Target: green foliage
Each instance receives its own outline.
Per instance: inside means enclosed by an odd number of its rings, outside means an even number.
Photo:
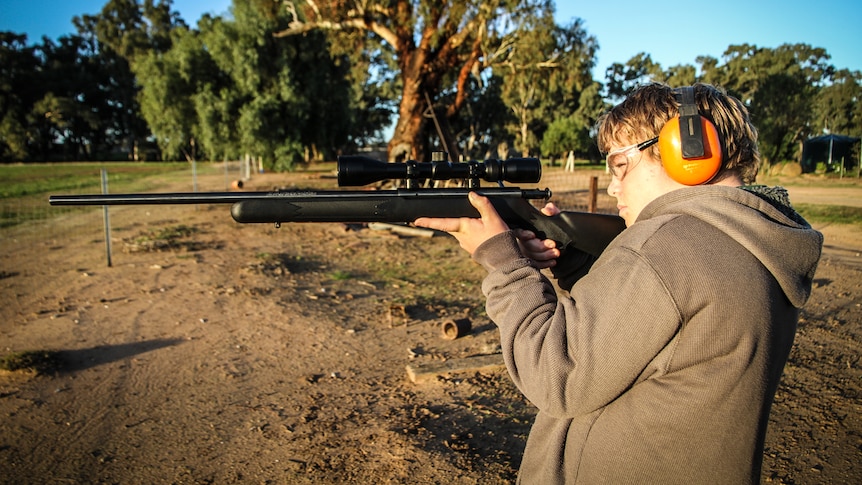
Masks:
[[[548,126],[544,133],[541,145],[542,153],[547,156],[562,157],[573,150],[578,158],[587,158],[594,162],[599,160],[600,155],[591,133],[592,128],[600,114],[607,109],[607,105],[602,99],[599,93],[601,87],[599,83],[594,82],[581,91],[577,108],[573,113],[563,116],[556,117]]]
[[[296,163],[325,153],[329,156],[347,140],[350,103],[350,87],[345,80],[345,70],[331,59],[324,37],[319,34],[277,40],[272,34],[279,24],[275,18],[249,4],[238,4],[233,9],[234,21],[206,18],[199,23],[200,32],[174,28],[172,48],[164,53],[153,52],[141,57],[135,69],[142,87],[142,110],[165,155],[170,158],[180,154],[188,160],[200,157],[219,158],[262,157],[268,170],[290,170]]]
[[[544,154],[552,156],[561,157],[571,150],[582,153],[587,151],[591,142],[589,135],[589,127],[585,125],[573,115],[568,117],[558,118],[550,124],[544,134],[541,145],[541,149]]]
[[[566,27],[557,26],[553,18],[553,9],[549,7],[534,16],[526,18],[524,22],[512,36],[511,46],[503,59],[494,65],[494,73],[501,78],[501,94],[503,102],[515,115],[513,122],[507,125],[508,132],[514,136],[516,149],[526,155],[538,148],[538,141],[554,122],[574,115],[580,104],[581,93],[592,83],[590,70],[598,47],[595,38],[587,34],[579,18]],[[559,140],[562,133],[551,133],[548,149],[559,150],[563,146],[573,142],[580,148],[580,133],[573,133],[570,140]],[[582,131],[587,127],[578,119],[578,130]],[[560,121],[554,129],[559,129]],[[569,145],[571,150],[577,146]]]
[[[831,82],[819,89],[816,99],[813,103],[813,119],[811,124],[814,129],[823,129],[833,133],[857,137],[862,137],[862,87],[862,73],[843,69],[837,71],[832,77]]]
[[[613,99],[621,99],[633,88],[638,85],[651,81],[660,81],[671,76],[663,73],[659,64],[654,62],[648,53],[639,53],[627,61],[623,64],[615,62],[608,68],[605,76],[607,81],[607,95]]]
[[[19,160],[26,159],[28,155],[30,134],[32,129],[29,125],[27,115],[32,105],[38,98],[39,94],[33,89],[35,85],[35,73],[39,62],[35,48],[26,46],[26,36],[0,31],[0,161]]]
[[[455,133],[459,134],[462,146],[462,155],[467,159],[482,159],[488,156],[496,157],[497,144],[503,139],[506,132],[506,126],[513,124],[515,120],[512,113],[502,101],[500,93],[503,80],[496,76],[492,76],[484,82],[470,78],[469,97],[464,109],[458,112],[450,121],[450,125]]]
[[[164,53],[152,51],[141,54],[138,58],[134,69],[139,82],[143,87],[140,93],[141,113],[155,136],[164,159],[176,159],[181,155],[183,159],[192,160],[197,158],[195,138],[196,120],[194,97],[196,90],[195,78],[207,78],[212,71],[207,64],[207,59],[200,54],[203,50],[196,34],[184,28],[178,28],[173,31],[173,48]]]

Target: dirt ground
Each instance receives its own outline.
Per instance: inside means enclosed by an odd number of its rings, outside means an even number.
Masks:
[[[52,365],[45,373],[6,372],[0,378],[0,483],[222,484],[227,483],[407,483],[492,484],[513,482],[535,409],[512,385],[498,359],[497,331],[485,314],[479,286],[483,273],[449,237],[405,237],[386,231],[332,224],[238,225],[231,220],[227,206],[113,207],[112,267],[106,265],[103,237],[90,229],[93,211],[67,214],[46,229],[20,228],[6,234],[0,261],[0,356],[25,351],[46,351]],[[862,227],[825,225],[826,246],[811,299],[803,312],[796,342],[773,408],[764,459],[763,482],[785,484],[842,484],[862,481]],[[471,333],[454,341],[442,338],[441,324],[458,320],[471,322]],[[285,181],[256,176],[247,189],[268,189]],[[794,202],[813,201],[823,190],[790,191]],[[460,372],[434,374],[435,364],[468,369]],[[844,205],[858,205],[861,190],[849,190]],[[482,355],[492,363],[478,370],[469,363]],[[421,377],[414,383],[408,376],[408,366]]]

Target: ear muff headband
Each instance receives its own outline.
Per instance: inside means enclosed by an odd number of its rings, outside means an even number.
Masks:
[[[682,87],[677,92],[680,97],[680,114],[667,122],[660,131],[658,144],[663,167],[672,179],[685,185],[698,185],[708,182],[718,173],[722,162],[722,152],[717,130],[711,122],[699,114],[695,100],[693,87]]]

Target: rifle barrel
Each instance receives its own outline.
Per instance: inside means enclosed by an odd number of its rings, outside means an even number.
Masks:
[[[57,206],[82,205],[86,206],[103,205],[147,205],[170,204],[230,203],[255,198],[260,198],[262,193],[216,192],[184,193],[179,191],[178,193],[145,193],[111,194],[61,195],[53,195],[49,197],[49,204]]]
[[[409,189],[366,191],[308,191],[302,190],[292,191],[250,192],[191,192],[157,193],[101,194],[69,195],[53,195],[49,197],[49,204],[55,206],[68,206],[77,205],[90,206],[113,205],[157,205],[180,204],[228,204],[249,200],[256,200],[351,199],[355,200],[385,198],[412,198],[465,197],[471,190],[485,195],[517,197],[528,199],[548,199],[552,195],[549,189],[525,189],[492,187],[472,189],[461,188],[447,189]]]

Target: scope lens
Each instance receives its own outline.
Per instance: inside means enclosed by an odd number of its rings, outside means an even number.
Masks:
[[[535,158],[513,158],[505,160],[485,160],[485,170],[486,174],[484,179],[491,182],[504,181],[516,183],[535,183],[540,181],[542,172],[540,159]]]

